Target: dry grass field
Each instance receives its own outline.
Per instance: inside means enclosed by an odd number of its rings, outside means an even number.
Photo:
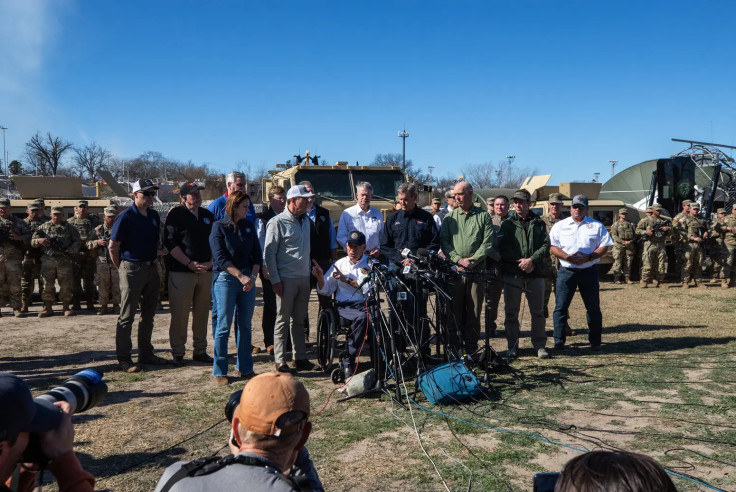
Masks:
[[[584,450],[624,448],[652,455],[674,474],[692,477],[724,490],[736,490],[736,290],[712,286],[705,289],[641,289],[637,286],[602,284],[601,300],[604,317],[604,352],[595,353],[588,350],[583,306],[577,296],[571,309],[571,326],[579,332],[568,341],[570,348],[548,360],[538,360],[531,352],[527,330],[511,373],[496,375],[488,386],[488,399],[458,406],[432,407],[420,393],[407,411],[385,399],[361,399],[338,403],[336,394],[325,404],[335,385],[319,371],[300,375],[312,396],[314,432],[307,444],[327,490],[353,491],[372,490],[531,490],[531,476],[538,471],[559,471],[564,463]],[[0,371],[16,373],[28,381],[36,395],[86,367],[104,371],[110,393],[101,405],[75,417],[76,449],[84,466],[96,476],[98,490],[151,491],[166,466],[176,461],[225,452],[228,429],[223,410],[230,393],[244,386],[241,380],[224,387],[213,384],[210,366],[191,364],[183,368],[151,368],[139,374],[117,373],[114,352],[115,316],[84,315],[37,319],[34,315],[20,319],[5,316],[0,321]],[[168,310],[156,315],[154,343],[160,355],[168,357]],[[674,477],[678,490],[710,490],[688,479]],[[271,371],[273,362],[265,355],[257,355],[255,372]],[[254,317],[255,341],[260,341],[260,305]],[[505,349],[505,339],[495,337],[492,343],[499,352]],[[528,319],[525,315],[521,328],[528,330]]]

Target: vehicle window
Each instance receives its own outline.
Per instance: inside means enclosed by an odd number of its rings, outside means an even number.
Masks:
[[[542,207],[536,207],[531,209],[531,211],[537,215],[542,216],[544,212]]]
[[[352,170],[353,177],[353,181],[356,185],[360,182],[366,181],[372,184],[374,197],[382,197],[391,200],[395,199],[397,187],[404,182],[403,174],[398,170],[386,169],[388,170]]]
[[[318,194],[325,197],[340,200],[350,200],[354,199],[350,181],[349,170],[345,169],[325,170],[302,169],[295,173],[295,182],[310,181]]]
[[[611,226],[613,223],[613,218],[614,216],[613,211],[597,210],[598,211],[593,211],[592,218],[601,222],[606,226]]]

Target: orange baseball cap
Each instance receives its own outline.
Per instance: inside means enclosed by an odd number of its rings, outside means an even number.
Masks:
[[[273,372],[257,375],[247,383],[242,393],[239,405],[236,412],[241,426],[253,432],[276,437],[289,434],[299,429],[308,418],[310,413],[310,403],[309,394],[303,384],[288,373]],[[304,413],[304,421],[286,428],[277,427],[278,418],[291,411],[299,411]]]

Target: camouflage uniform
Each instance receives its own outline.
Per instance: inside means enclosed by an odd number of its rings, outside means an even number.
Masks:
[[[24,252],[29,244],[31,234],[27,224],[23,220],[11,215],[6,218],[0,218],[0,285],[6,286],[9,293],[9,303],[15,315],[20,316],[22,304],[21,279],[22,275],[22,263]],[[12,232],[22,237],[20,240],[10,240],[9,235]],[[0,204],[9,207],[9,199]]]
[[[611,227],[610,234],[614,242],[612,253],[614,260],[612,271],[615,283],[620,283],[619,277],[623,274],[627,283],[634,283],[630,281],[631,273],[631,266],[634,258],[637,238],[635,226],[627,220],[617,220]],[[619,214],[626,213],[626,209],[622,209],[624,212],[619,211]],[[628,245],[623,244],[627,241],[629,241]]]
[[[548,319],[549,315],[548,305],[550,297],[552,292],[555,288],[558,269],[558,258],[550,253],[549,262],[545,265],[546,269],[545,276],[544,311],[544,317]],[[550,215],[546,214],[541,217],[541,220],[545,222],[546,228],[548,234],[555,223],[559,222],[562,218],[555,219]]]
[[[41,260],[44,252],[39,248],[29,247],[26,252],[22,264],[22,277],[21,281],[22,299],[22,311],[27,313],[27,307],[31,305],[31,297],[34,289],[33,285],[34,279],[38,279],[38,291],[40,295],[43,291],[43,280],[41,274]],[[44,223],[49,221],[51,217],[43,216],[35,221],[28,217],[23,220],[28,226],[32,235]]]
[[[721,278],[725,263],[727,259],[728,253],[724,240],[726,231],[725,220],[725,216],[721,216],[712,222],[709,232],[708,240],[706,244],[705,253],[711,260],[713,266],[712,275],[712,281],[714,282]],[[719,207],[717,214],[725,214],[725,210]]]
[[[107,306],[111,301],[113,305],[113,311],[119,310],[120,298],[120,286],[118,269],[112,262],[110,258],[107,246],[99,246],[97,243],[98,239],[105,239],[109,241],[111,233],[112,227],[108,228],[104,223],[95,228],[90,235],[87,244],[87,249],[91,251],[95,252],[96,277],[97,285],[99,292],[99,302],[101,306],[99,314],[108,314]]]
[[[725,227],[731,230],[726,229],[724,240],[725,245],[727,250],[726,255],[727,255],[721,275],[722,282],[727,286],[729,285],[728,281],[733,281],[736,271],[733,266],[736,264],[736,216],[730,215],[725,218],[724,223]]]
[[[44,310],[40,313],[39,317],[51,315],[51,307],[55,300],[55,281],[59,281],[59,296],[63,306],[65,315],[71,314],[69,307],[73,298],[73,276],[72,257],[77,254],[81,245],[81,241],[79,233],[75,227],[67,223],[55,225],[50,221],[40,226],[34,234],[31,243],[33,247],[42,248],[44,252],[42,259],[41,273],[44,281],[44,289],[42,295],[44,303]],[[60,246],[59,250],[52,247],[42,246],[38,241],[44,237],[54,239]]]
[[[694,240],[693,238],[699,238],[703,239],[703,235],[708,229],[705,219],[692,215],[683,221],[679,222],[676,228],[689,242],[686,250],[681,270],[681,280],[684,287],[692,280],[697,284],[701,277],[702,270],[703,252],[702,243]]]
[[[676,270],[680,270],[684,267],[685,257],[689,248],[689,241],[684,230],[681,226],[687,219],[690,215],[690,213],[683,210],[675,216],[672,220],[673,229],[671,230],[672,248],[674,259],[674,267]],[[690,205],[696,203],[689,200],[683,201],[683,205]]]
[[[80,236],[81,244],[79,251],[75,256],[75,260],[73,266],[74,288],[73,299],[73,308],[77,310],[81,308],[80,304],[82,300],[83,294],[87,304],[87,309],[93,309],[95,301],[95,264],[94,251],[90,251],[87,247],[87,242],[92,231],[101,224],[99,217],[93,215],[89,215],[85,218],[81,218],[76,216],[68,220],[68,223],[76,228]]]
[[[670,224],[669,219],[662,216],[656,217],[652,215],[641,220],[637,225],[636,232],[643,242],[641,283],[644,288],[650,281],[654,280],[655,286],[659,286],[664,279],[667,272],[667,256],[665,246],[666,238],[670,236],[670,231],[662,231],[658,229]],[[651,236],[646,234],[646,231],[654,231]]]

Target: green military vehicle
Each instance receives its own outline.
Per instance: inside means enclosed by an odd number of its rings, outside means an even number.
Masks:
[[[286,190],[302,181],[310,181],[318,195],[317,203],[329,210],[333,222],[337,228],[342,211],[356,204],[356,185],[361,182],[370,182],[373,188],[373,197],[371,205],[383,213],[384,218],[393,211],[393,206],[398,186],[403,183],[409,181],[407,174],[397,167],[373,166],[349,166],[347,162],[341,161],[332,166],[318,165],[299,165],[288,167],[284,164],[277,164],[276,169],[269,172],[270,176],[264,178],[262,184],[262,200],[264,204],[268,204],[268,192],[272,186],[281,186]]]

